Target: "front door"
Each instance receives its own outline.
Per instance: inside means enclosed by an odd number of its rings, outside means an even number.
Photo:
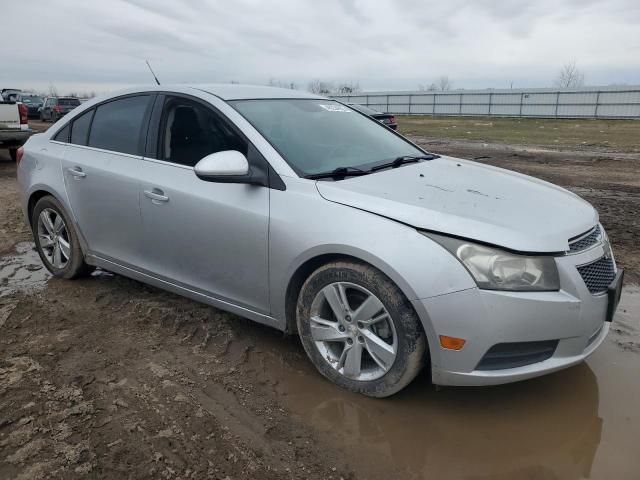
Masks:
[[[165,280],[230,303],[262,313],[269,313],[268,260],[269,188],[254,185],[206,182],[196,177],[193,167],[202,158],[211,153],[227,150],[238,150],[248,156],[250,162],[258,153],[231,125],[209,106],[196,100],[171,95],[163,100],[161,117],[158,126],[158,142],[156,158],[143,158],[141,176],[141,207],[145,269]]]

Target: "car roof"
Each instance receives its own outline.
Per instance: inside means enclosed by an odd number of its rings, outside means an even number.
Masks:
[[[229,84],[176,84],[172,85],[151,85],[134,87],[112,92],[100,97],[100,101],[121,95],[155,91],[163,92],[187,93],[190,91],[196,90],[214,95],[226,101],[231,100],[262,99],[326,99],[326,97],[315,95],[305,91],[265,86],[253,85]]]
[[[259,99],[291,98],[306,99],[320,99],[324,97],[312,94],[305,91],[266,86],[233,84],[205,84],[203,85],[190,85],[190,87],[210,93],[219,97],[224,100]]]

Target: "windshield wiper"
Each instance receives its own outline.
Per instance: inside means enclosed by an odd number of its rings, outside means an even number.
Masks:
[[[372,167],[370,171],[375,171],[387,168],[396,168],[404,164],[417,162],[421,160],[432,160],[440,157],[434,154],[426,154],[424,155],[412,156],[408,155],[397,157],[393,161]]]
[[[365,175],[371,172],[370,171],[361,169],[356,167],[338,167],[331,171],[327,172],[323,172],[315,174],[306,175],[304,178],[311,179],[315,179],[330,178],[339,177],[354,176]]]

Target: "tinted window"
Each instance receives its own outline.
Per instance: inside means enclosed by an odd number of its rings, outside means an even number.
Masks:
[[[69,140],[69,134],[70,128],[68,123],[67,125],[58,132],[53,138],[53,140],[54,140],[67,143]]]
[[[247,155],[247,144],[221,117],[212,110],[196,102],[174,97],[167,100],[163,117],[163,130],[160,136],[160,159],[188,166],[194,166],[199,160],[212,153],[228,150],[237,150]]]
[[[80,103],[79,99],[71,98],[67,98],[63,99],[59,99],[58,102],[59,105],[72,106],[76,106],[80,105]]]
[[[89,146],[119,152],[131,154],[140,154],[139,144],[141,132],[149,97],[145,95],[125,98],[110,102],[97,107],[92,124],[89,140]]]
[[[71,139],[70,143],[81,145],[87,145],[87,141],[89,129],[94,110],[91,110],[76,118],[73,122],[72,126]]]

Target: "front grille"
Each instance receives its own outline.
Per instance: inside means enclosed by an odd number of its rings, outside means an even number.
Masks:
[[[578,271],[583,279],[590,293],[594,295],[604,293],[615,278],[615,270],[613,260],[605,256],[594,262],[589,264],[577,267]]]
[[[558,344],[558,340],[550,340],[548,341],[524,342],[505,343],[497,344],[490,348],[481,360],[476,369],[479,370],[499,370],[520,367],[540,362],[548,359],[553,355]]]
[[[569,240],[569,253],[576,253],[580,251],[585,250],[597,244],[601,241],[602,234],[600,226],[596,225],[591,231],[584,234],[580,235]]]

